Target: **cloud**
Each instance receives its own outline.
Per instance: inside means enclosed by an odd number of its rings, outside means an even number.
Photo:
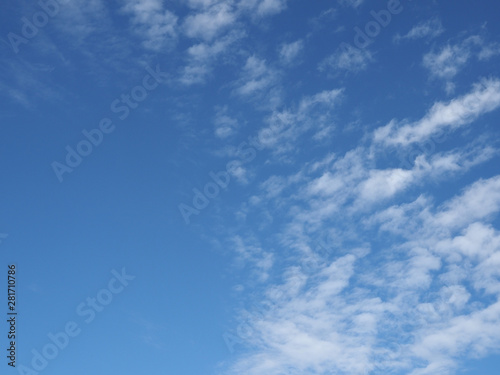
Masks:
[[[290,43],[282,45],[279,51],[280,60],[285,64],[289,64],[294,63],[304,47],[304,44],[302,40],[297,40],[297,41]]]
[[[190,85],[204,83],[206,79],[210,74],[214,64],[219,57],[224,55],[230,50],[231,46],[239,40],[244,37],[244,33],[238,31],[234,31],[212,42],[203,42],[190,46],[187,51],[187,56],[188,62],[182,69],[179,80],[184,85]]]
[[[288,186],[288,183],[286,179],[282,177],[278,176],[272,176],[269,178],[260,185],[260,188],[266,192],[266,196],[267,198],[271,198],[279,196],[284,189]]]
[[[486,61],[490,59],[495,56],[500,55],[500,43],[491,43],[489,44],[483,45],[480,51],[479,50],[478,59],[481,61]]]
[[[443,373],[444,374],[451,374],[457,367],[456,363],[450,361],[450,357],[457,357],[466,353],[470,356],[481,356],[493,346],[498,349],[498,335],[500,335],[500,330],[497,319],[493,318],[500,315],[500,301],[480,311],[477,311],[469,315],[453,317],[450,322],[444,322],[444,327],[438,328],[433,325],[431,329],[423,330],[421,336],[412,349],[416,355],[429,363],[425,368],[412,371],[411,375]]]
[[[255,55],[247,57],[245,64],[242,69],[241,76],[234,84],[236,87],[234,91],[239,96],[248,100],[257,100],[268,108],[275,108],[281,101],[281,91],[279,83],[281,76],[281,72],[268,64],[266,60],[258,57]]]
[[[441,51],[427,53],[424,57],[423,62],[424,67],[428,69],[432,76],[445,79],[452,79],[462,69],[471,57],[471,52],[467,45],[459,44],[461,45],[449,45],[440,50]]]
[[[302,184],[306,183],[311,194],[328,193],[320,198],[318,208],[311,216],[318,218],[319,205],[326,205],[332,197],[342,208],[334,225],[339,227],[340,222],[350,222],[358,242],[362,242],[367,235],[366,226],[375,227],[379,233],[390,232],[395,236],[388,244],[374,252],[367,246],[357,247],[347,242],[335,253],[317,263],[313,269],[306,267],[314,255],[311,250],[314,233],[305,234],[298,223],[303,219],[303,209],[297,209],[284,220],[283,246],[300,251],[298,257],[282,270],[281,280],[268,284],[262,296],[261,307],[247,312],[253,319],[246,319],[249,334],[246,340],[251,349],[228,365],[225,374],[307,374],[318,375],[330,372],[357,374],[375,373],[452,374],[465,357],[484,356],[500,347],[499,328],[500,320],[498,296],[500,292],[500,233],[482,221],[493,220],[500,210],[500,176],[475,182],[458,195],[435,207],[431,200],[421,196],[415,201],[386,209],[365,212],[361,221],[348,210],[349,200],[339,200],[338,191],[352,191],[351,183],[343,181],[344,174],[338,176],[341,183],[332,188],[332,179],[344,169],[347,177],[355,168],[351,154],[350,161],[330,158],[321,164],[328,171],[320,178],[308,183],[307,179],[297,180]],[[304,200],[314,205],[309,197],[291,193],[286,178],[271,178],[263,186],[270,200],[285,195],[294,200]],[[470,300],[484,291],[492,296],[491,303],[471,304]],[[327,230],[335,215],[319,217],[318,230]],[[357,176],[374,176],[365,171]],[[339,235],[346,238],[347,231]]]
[[[272,253],[263,250],[254,237],[244,237],[237,235],[231,238],[229,242],[232,250],[236,253],[236,262],[238,263],[240,268],[247,267],[252,267],[254,276],[258,282],[263,282],[267,280],[269,276],[269,272],[273,266],[274,262],[274,257]]]
[[[465,173],[475,166],[490,160],[499,153],[497,149],[480,144],[447,152],[437,153],[429,157],[422,155],[417,156],[414,165],[411,169],[396,168],[372,169],[369,162],[370,154],[369,150],[360,147],[346,153],[344,157],[335,159],[329,158],[327,164],[322,164],[326,171],[310,181],[301,194],[311,202],[311,210],[302,212],[301,221],[306,222],[315,222],[331,215],[349,202],[348,206],[343,209],[345,213],[364,212],[399,196],[406,191],[420,187],[431,181],[435,183]]]
[[[416,158],[414,167],[411,169],[396,168],[379,170],[375,169],[369,171],[368,178],[359,183],[359,196],[353,205],[354,209],[358,206],[365,207],[371,203],[390,198],[414,185],[419,185],[424,183],[429,179],[435,182],[458,173],[464,173],[474,166],[489,160],[499,152],[492,148],[482,145],[467,152],[466,148],[445,153],[438,153],[434,155],[428,160],[425,155],[420,155]]]
[[[211,41],[224,30],[228,28],[235,23],[237,17],[229,3],[223,2],[214,4],[200,13],[187,16],[183,24],[184,31],[187,36],[191,38],[198,38],[207,41]]]
[[[332,111],[340,101],[343,91],[342,89],[335,89],[331,90],[326,90],[313,95],[302,98],[296,109],[289,110],[275,111],[267,118],[268,126],[259,130],[258,137],[262,146],[272,148],[275,153],[283,153],[291,149],[293,144],[300,136],[309,131],[315,130],[316,132],[313,137],[325,130],[329,130],[326,134],[333,130]]]
[[[238,121],[227,114],[228,110],[227,106],[218,109],[216,115],[214,122],[215,128],[215,135],[219,138],[223,139],[233,135],[238,127]]]
[[[239,5],[240,9],[255,16],[262,17],[274,15],[280,13],[286,9],[287,5],[287,0],[240,0]]]
[[[252,319],[246,321],[249,334],[244,339],[249,349],[227,364],[224,374],[303,374],[320,375],[327,373],[365,374],[370,373],[453,374],[463,360],[475,356],[484,356],[500,348],[498,301],[500,293],[500,234],[491,224],[500,211],[500,176],[475,181],[459,192],[445,191],[441,202],[436,204],[429,187],[462,176],[477,166],[498,156],[498,151],[488,139],[480,137],[467,144],[429,155],[423,152],[416,156],[411,168],[373,167],[372,159],[379,157],[380,148],[405,147],[443,131],[452,131],[500,107],[500,81],[491,78],[474,85],[468,93],[446,102],[437,102],[419,121],[398,123],[394,121],[373,131],[372,137],[368,137],[342,155],[331,153],[284,174],[267,176],[259,186],[259,192],[246,207],[246,215],[272,209],[272,237],[258,246],[262,249],[273,248],[287,255],[280,258],[280,266],[269,271],[264,290],[256,297],[265,308],[247,310]],[[296,106],[273,112],[257,135],[262,145],[272,150],[275,155],[296,153],[306,133],[310,132],[328,110],[335,110],[344,94],[344,89],[324,91],[302,98]],[[258,75],[266,71],[265,66],[254,60],[252,71]],[[487,298],[480,303],[472,303],[486,294]]]
[[[449,44],[438,50],[434,49],[423,56],[423,66],[428,69],[432,77],[446,80],[450,80],[456,76],[474,56],[482,62],[500,54],[500,45],[497,43],[488,43],[481,37],[477,35],[473,35],[456,44]]]
[[[145,48],[158,51],[166,46],[170,46],[177,38],[177,25],[178,17],[170,11],[163,8],[163,1],[159,0],[126,0],[122,10],[126,13],[131,14],[132,18],[132,23],[136,29],[134,31],[146,39],[142,43]]]
[[[496,214],[500,209],[500,176],[486,180],[479,180],[472,185],[461,195],[450,201],[444,206],[442,211],[434,218],[434,223],[448,228],[463,227],[472,221],[484,219],[491,215]]]
[[[413,143],[422,141],[442,131],[451,131],[471,123],[476,120],[479,116],[495,110],[500,106],[500,80],[496,79],[488,79],[475,84],[471,92],[446,103],[440,102],[435,103],[426,115],[421,119],[415,122],[399,124],[393,120],[387,125],[376,130],[374,134],[374,141],[388,145],[395,145],[406,146]]]
[[[373,61],[372,53],[367,49],[359,49],[343,42],[338,50],[320,63],[319,68],[322,71],[333,71],[333,73],[337,73],[337,71],[341,71],[358,72],[366,69],[369,63]]]
[[[54,70],[54,66],[40,63],[36,64],[32,64],[18,55],[15,59],[0,59],[0,64],[1,70],[0,75],[1,79],[0,84],[0,94],[21,105],[25,108],[32,109],[36,108],[38,101],[59,103],[64,100],[65,96],[70,95],[64,88],[59,85],[55,84],[50,73]]]
[[[403,40],[413,40],[426,38],[427,39],[431,39],[435,38],[443,33],[444,29],[441,22],[438,18],[434,18],[418,24],[411,29],[408,33],[402,36],[398,33],[394,38],[394,42],[399,42]]]
[[[456,194],[451,191],[442,203],[436,205],[433,198],[419,190],[463,174],[498,155],[498,151],[483,138],[447,151],[418,155],[411,169],[385,167],[374,169],[370,161],[375,144],[407,146],[459,121],[469,122],[499,106],[500,83],[492,78],[475,85],[469,93],[445,103],[436,103],[424,118],[414,123],[396,127],[387,135],[385,125],[375,131],[367,146],[359,145],[342,155],[329,154],[286,175],[271,175],[260,184],[260,195],[253,197],[246,214],[272,206],[274,242],[288,255],[282,259],[282,269],[273,268],[260,299],[264,308],[250,309],[246,342],[250,349],[227,365],[225,374],[304,374],[319,375],[329,372],[356,374],[379,373],[452,374],[464,358],[487,355],[500,347],[497,327],[500,323],[497,298],[500,293],[500,233],[490,225],[500,211],[500,176],[474,182]],[[266,127],[259,132],[260,142],[276,151],[293,152],[306,127],[299,120],[315,122],[313,114],[336,106],[344,90],[328,90],[303,98],[295,108],[272,113]],[[469,302],[486,292],[492,298],[481,304]],[[322,233],[329,233],[327,241],[323,241]],[[463,329],[467,334],[458,337]]]
[[[379,301],[375,299],[364,306],[346,306],[342,301],[341,294],[354,274],[354,265],[357,260],[355,256],[350,255],[340,258],[327,266],[315,277],[311,279],[296,269],[287,270],[288,275],[285,282],[270,289],[267,304],[270,308],[262,314],[262,318],[256,317],[252,323],[254,344],[261,349],[239,361],[230,369],[229,374],[244,373],[252,375],[265,373],[269,375],[286,373],[293,374],[305,373],[320,374],[326,371],[346,371],[350,373],[362,373],[370,368],[365,361],[355,363],[352,357],[363,358],[367,353],[365,349],[370,343],[363,342],[363,338],[335,333],[331,328],[352,325],[351,329],[360,333],[372,331],[377,310],[383,309]],[[342,322],[343,315],[351,308],[352,320]]]
[[[398,169],[378,170],[370,171],[370,176],[360,186],[360,198],[363,202],[363,203],[375,201],[391,197],[407,187],[413,182],[415,177],[412,171],[396,168]]]
[[[107,10],[105,4],[102,0],[92,0],[88,1],[82,0],[76,0],[72,1],[66,0],[61,5],[59,13],[54,20],[56,25],[68,35],[72,36],[72,42],[79,45],[88,37],[93,34],[106,28],[107,20]]]

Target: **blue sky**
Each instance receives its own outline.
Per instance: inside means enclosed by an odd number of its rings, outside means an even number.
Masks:
[[[5,2],[0,13],[1,177],[0,256],[2,267],[17,264],[18,331],[16,369],[2,362],[2,374],[134,374],[141,373],[237,375],[412,374],[497,374],[500,363],[500,116],[500,6],[495,2],[445,1],[161,0],[43,0],[39,2]]]

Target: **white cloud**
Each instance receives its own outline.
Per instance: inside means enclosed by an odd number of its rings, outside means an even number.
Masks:
[[[490,43],[492,44],[483,45],[478,55],[478,59],[481,61],[486,61],[495,56],[500,55],[500,43]]]
[[[500,106],[500,80],[496,79],[483,80],[480,84],[475,84],[471,92],[465,95],[452,100],[446,103],[441,102],[437,102],[423,118],[413,123],[404,123],[400,125],[396,121],[392,121],[387,125],[378,129],[374,133],[374,140],[381,143],[405,146],[413,143],[422,141],[441,131],[450,131],[471,123],[480,116],[496,109]]]
[[[214,122],[215,128],[215,133],[217,137],[223,139],[233,135],[238,127],[238,121],[227,114],[228,110],[227,106],[218,109],[216,115]]]
[[[430,71],[432,76],[445,79],[452,79],[462,69],[471,57],[471,52],[467,45],[455,45],[451,46],[449,45],[437,52],[430,52],[424,56],[423,65]]]
[[[296,62],[297,58],[303,49],[304,48],[304,44],[302,40],[297,40],[297,41],[290,43],[282,45],[279,51],[280,58],[283,63],[286,64],[290,64]]]
[[[285,176],[272,176],[264,179],[259,197],[254,196],[248,210],[263,210],[274,204],[273,233],[287,255],[283,260],[282,282],[274,281],[266,287],[262,297],[270,308],[248,323],[252,334],[246,340],[251,349],[244,355],[238,357],[227,369],[227,374],[304,374],[319,375],[329,372],[356,374],[378,373],[451,374],[462,359],[474,355],[484,355],[500,347],[500,337],[492,326],[500,324],[500,315],[496,314],[496,294],[500,293],[500,234],[489,224],[500,213],[500,176],[477,181],[455,196],[452,191],[440,206],[418,191],[430,183],[435,184],[462,174],[497,155],[498,151],[483,138],[447,151],[417,155],[412,168],[370,168],[375,145],[406,145],[423,140],[439,131],[457,128],[500,106],[500,80],[490,79],[474,86],[470,92],[446,103],[436,103],[422,119],[399,126],[394,122],[375,131],[367,146],[359,146],[338,157],[332,153]],[[303,98],[295,108],[273,112],[259,135],[262,144],[276,152],[293,152],[298,138],[314,124],[316,111],[323,113],[329,108],[335,108],[344,91],[339,89],[325,91]],[[326,253],[318,254],[317,244],[322,232],[331,233],[331,241],[325,244]],[[485,304],[470,303],[479,293],[488,293],[493,299]],[[255,60],[251,70],[259,75],[266,69]],[[458,338],[460,330],[466,330],[466,336]],[[397,198],[402,203],[387,207]]]
[[[63,29],[65,33],[72,35],[75,39],[72,41],[77,44],[98,30],[102,29],[105,17],[107,13],[105,4],[100,0],[91,0],[87,1],[83,0],[65,0],[60,8],[60,12],[55,20],[59,27]]]
[[[424,55],[423,60],[423,66],[429,70],[431,77],[450,80],[456,76],[466,65],[474,57],[481,61],[487,60],[500,53],[500,45],[497,43],[488,43],[481,37],[477,35],[473,35],[456,44],[449,44],[438,50],[434,50]]]
[[[287,5],[287,0],[240,0],[239,5],[240,9],[258,16],[258,17],[262,17],[274,15],[279,13],[286,9]]]
[[[445,209],[436,216],[435,223],[449,228],[462,227],[473,221],[483,219],[490,215],[498,213],[500,209],[500,176],[486,180],[480,180],[471,186],[460,196],[452,200],[445,205]]]
[[[232,45],[244,36],[244,34],[238,31],[234,31],[212,42],[204,42],[193,45],[187,49],[188,61],[187,65],[183,67],[181,75],[179,79],[182,84],[187,85],[199,84],[205,82],[207,76],[211,73],[213,65],[217,58],[227,53]]]
[[[228,28],[235,23],[237,17],[229,3],[221,2],[213,5],[207,9],[204,9],[203,12],[187,16],[183,24],[185,34],[189,37],[194,38],[198,38],[210,41],[222,31]]]
[[[268,66],[267,61],[254,55],[253,56],[248,57],[242,70],[242,78],[237,83],[239,87],[236,89],[236,93],[242,96],[250,97],[264,93],[267,94],[271,88],[275,85],[279,76],[279,72],[276,70]]]
[[[492,227],[483,224],[479,222],[474,222],[463,230],[463,233],[453,238],[447,238],[437,243],[436,247],[436,251],[443,254],[460,254],[465,257],[477,260],[485,260],[496,252],[500,247],[500,237]]]
[[[333,128],[332,111],[340,101],[343,91],[342,89],[335,89],[331,90],[326,90],[311,96],[303,97],[296,110],[273,111],[267,120],[268,125],[259,131],[258,136],[261,144],[265,147],[273,148],[275,153],[282,153],[291,149],[293,143],[303,134],[313,129],[317,131],[327,128]]]
[[[417,356],[429,362],[429,365],[422,369],[411,371],[412,375],[434,374],[438,373],[447,374],[453,373],[457,364],[450,360],[450,358],[466,355],[474,357],[479,356],[483,356],[486,351],[493,349],[499,350],[498,336],[500,338],[500,328],[497,317],[500,315],[500,302],[496,302],[483,310],[475,312],[469,315],[459,316],[454,317],[449,321],[443,322],[443,327],[439,327],[433,326],[423,330],[412,350]]]
[[[455,175],[464,173],[474,166],[492,159],[499,151],[495,149],[482,144],[473,146],[472,145],[444,153],[437,153],[429,157],[420,154],[416,159],[412,169],[393,168],[379,169],[369,169],[369,151],[361,148],[346,154],[344,158],[337,159],[323,174],[310,182],[305,191],[311,197],[320,197],[341,204],[349,199],[354,199],[347,210],[352,211],[371,209],[372,205],[390,199],[412,187],[418,187],[430,181],[436,182]],[[313,212],[310,216],[322,217],[325,213]],[[327,206],[323,204],[321,211]]]
[[[344,70],[354,72],[364,70],[373,59],[371,52],[367,49],[359,49],[347,44],[343,43],[339,49],[320,63],[319,68],[322,71],[329,71],[333,70],[333,73]]]
[[[371,168],[379,150],[395,146],[400,149],[438,134],[464,127],[500,106],[500,80],[492,78],[481,81],[465,94],[444,102],[437,102],[417,121],[395,121],[374,131],[373,135],[346,152],[335,152],[297,169],[292,162],[286,165],[291,174],[269,175],[264,171],[257,191],[235,215],[246,235],[231,236],[229,244],[243,266],[253,271],[251,283],[262,282],[254,295],[270,307],[246,323],[251,333],[245,338],[250,350],[232,359],[226,374],[309,374],[340,373],[359,374],[376,373],[451,374],[461,359],[489,353],[500,346],[500,337],[494,327],[500,325],[495,292],[499,294],[500,236],[491,223],[500,210],[500,177],[477,181],[457,195],[452,191],[455,178],[497,155],[497,151],[486,138],[430,155],[417,155],[407,169],[390,166]],[[287,156],[301,152],[298,146],[322,130],[335,128],[336,110],[345,90],[330,88],[301,98],[295,105],[273,110],[257,132],[261,145],[274,154],[265,162],[270,169]],[[240,79],[235,82],[233,92],[244,98],[265,95],[276,87],[281,72],[267,60],[252,54],[244,60]],[[188,49],[191,69],[198,69],[205,76],[214,57],[228,50],[226,45],[217,45],[216,30],[213,41],[200,43]],[[329,69],[362,70],[372,58],[368,50],[344,51],[329,60]],[[238,123],[223,107],[214,120],[216,137],[225,138],[235,133]],[[435,37],[441,31],[430,21],[413,28],[403,39]],[[294,60],[303,48],[301,41],[282,46],[278,51],[281,61],[286,64]],[[424,189],[446,179],[450,191],[443,191],[438,204]],[[315,245],[321,233],[330,233],[332,240],[326,254],[318,254]],[[258,221],[262,244],[246,234],[248,219]],[[233,176],[248,183],[248,172],[242,164]],[[204,13],[214,5],[208,1],[194,2]],[[254,11],[262,1],[245,1]],[[476,303],[481,293],[487,293],[491,299]],[[466,332],[463,338],[457,336],[461,330]]]
[[[266,194],[267,198],[271,198],[276,197],[286,188],[288,184],[286,179],[282,177],[278,176],[271,176],[270,178],[265,181],[261,184],[260,188],[266,192]]]
[[[391,169],[387,170],[376,170],[370,171],[370,174],[367,180],[363,181],[360,187],[360,198],[364,203],[369,202],[377,201],[381,199],[389,198],[408,187],[414,180],[415,176],[412,171],[400,169]]]
[[[136,27],[135,31],[144,37],[145,39],[142,43],[144,47],[153,50],[158,51],[162,49],[166,46],[170,46],[177,37],[177,24],[178,18],[174,13],[164,9],[162,0],[126,0],[123,9],[124,12],[132,15],[132,24]]]
[[[305,267],[312,253],[304,251],[298,262],[283,271],[283,281],[268,285],[263,297],[265,309],[260,309],[247,324],[251,335],[246,339],[251,348],[245,356],[239,356],[227,369],[226,374],[304,374],[320,375],[329,372],[360,374],[371,373],[452,374],[463,358],[487,355],[500,347],[500,305],[496,298],[485,304],[470,304],[473,294],[484,291],[494,296],[500,292],[500,234],[489,225],[477,221],[493,219],[491,214],[500,212],[500,175],[491,179],[478,181],[459,195],[434,208],[431,200],[421,197],[414,202],[371,214],[355,230],[360,241],[363,237],[364,225],[378,226],[381,231],[389,230],[403,239],[371,253],[367,248],[345,248],[330,261],[319,262],[313,272]],[[351,188],[349,181],[331,189],[330,180],[341,166],[329,157],[330,162],[323,165],[329,170],[329,182],[324,176],[308,185],[312,193],[326,192],[330,194]],[[307,238],[295,223],[301,218],[298,211],[290,217],[287,246],[302,244],[297,249],[307,247]],[[284,194],[283,186],[289,186],[283,178],[272,178],[265,185],[273,195],[290,195],[289,190]],[[349,220],[349,211],[340,210],[338,222]],[[322,195],[321,201],[324,206],[330,197]],[[345,209],[349,203],[341,200],[339,204]],[[467,257],[469,261],[463,262],[456,255]],[[462,229],[456,236],[452,233],[457,227]]]
[[[230,239],[230,245],[232,249],[236,254],[236,261],[239,263],[240,267],[249,267],[253,265],[253,272],[258,282],[266,281],[269,276],[269,272],[273,266],[274,262],[274,258],[272,253],[264,251],[258,243],[255,238],[250,237],[246,238],[236,235]]]
[[[438,18],[433,18],[429,20],[421,23],[420,23],[415,26],[406,34],[402,36],[399,34],[395,35],[394,41],[398,42],[402,40],[414,40],[419,39],[426,38],[430,39],[435,38],[443,33],[444,29],[441,22]]]

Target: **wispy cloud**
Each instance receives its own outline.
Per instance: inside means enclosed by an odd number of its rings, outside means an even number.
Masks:
[[[370,62],[374,60],[371,52],[367,48],[359,49],[344,43],[335,52],[320,63],[319,68],[322,71],[326,71],[332,74],[338,73],[340,71],[344,71],[355,72],[365,70]]]
[[[410,168],[384,167],[375,169],[371,159],[378,157],[378,149],[402,148],[442,131],[447,132],[472,123],[480,116],[500,108],[500,82],[493,78],[478,82],[468,93],[446,102],[436,102],[420,120],[413,122],[393,122],[379,128],[343,155],[331,154],[286,173],[267,176],[259,186],[261,191],[252,197],[246,206],[247,214],[273,209],[272,238],[258,245],[261,250],[276,247],[287,254],[278,267],[270,269],[269,282],[259,296],[264,309],[245,311],[253,318],[244,320],[252,334],[244,339],[250,349],[227,364],[225,374],[322,374],[329,372],[356,374],[408,373],[414,375],[453,374],[463,359],[485,355],[500,348],[498,313],[500,233],[490,224],[500,213],[500,176],[477,180],[462,190],[447,192],[445,200],[436,203],[429,186],[456,179],[478,166],[498,157],[499,151],[494,142],[483,137],[430,155],[418,154]],[[273,113],[259,135],[260,142],[277,153],[294,154],[308,126],[300,122],[314,119],[314,108],[335,108],[345,90],[338,89],[304,97],[296,107]],[[317,253],[317,237],[326,231],[333,240],[327,253]],[[488,303],[469,303],[473,299],[486,296]]]
[[[255,14],[258,18],[262,17],[274,15],[279,13],[285,10],[287,6],[287,0],[241,0],[238,5],[240,9],[251,14]]]
[[[0,93],[14,102],[30,109],[36,108],[38,101],[52,102],[62,101],[65,95],[69,95],[67,91],[61,86],[54,83],[50,74],[54,66],[47,64],[32,64],[19,56],[14,60],[8,59],[0,60],[2,82],[0,82]]]
[[[274,262],[274,256],[271,252],[263,250],[256,238],[250,236],[245,238],[239,235],[235,235],[229,241],[229,246],[234,251],[236,256],[235,259],[238,265],[238,268],[247,268],[251,270],[253,276],[257,282],[263,282],[267,280],[269,276],[269,272],[273,266]]]
[[[204,83],[207,77],[211,74],[213,66],[217,59],[230,51],[232,45],[245,36],[244,32],[234,31],[211,42],[203,42],[190,46],[187,51],[187,64],[181,69],[181,73],[179,79],[182,84],[189,85]]]
[[[387,144],[396,144],[404,146],[412,143],[419,142],[441,131],[452,131],[463,126],[470,124],[480,116],[496,109],[500,106],[500,81],[497,79],[487,79],[475,85],[469,93],[445,103],[441,102],[434,104],[427,114],[421,119],[415,122],[409,123],[399,123],[396,121],[392,121],[387,125],[378,129],[374,134],[375,141]]]
[[[454,87],[452,83],[452,79],[459,74],[474,57],[480,61],[486,61],[500,53],[500,46],[496,43],[491,43],[484,40],[484,38],[478,35],[473,35],[455,44],[448,44],[439,49],[435,48],[423,56],[423,65],[429,72],[431,77],[448,81],[448,92],[452,94]]]
[[[226,374],[261,374],[303,373],[318,374],[334,371],[355,374],[401,372],[416,374],[451,374],[464,357],[481,356],[500,347],[498,313],[500,309],[495,297],[500,290],[498,259],[500,252],[500,234],[487,223],[500,211],[500,176],[485,180],[480,180],[439,206],[434,205],[430,199],[420,197],[410,203],[363,213],[365,219],[358,221],[356,214],[343,211],[351,202],[333,197],[339,206],[339,221],[348,221],[350,229],[340,236],[347,240],[333,259],[324,258],[312,269],[306,267],[314,255],[309,249],[314,237],[301,232],[302,226],[294,224],[305,218],[303,211],[298,209],[287,217],[289,231],[284,236],[287,246],[299,252],[299,261],[289,263],[282,273],[281,281],[268,285],[262,296],[265,309],[246,322],[253,333],[246,342],[253,349],[238,358],[227,368]],[[350,245],[349,232],[354,230],[358,242],[366,241],[366,226],[376,229],[380,234],[390,232],[392,244],[377,248],[376,252],[369,246]],[[318,227],[325,231],[331,225],[325,216],[318,215],[321,206],[327,205],[331,198],[318,199],[318,206],[309,199],[296,194],[291,200],[308,199]],[[472,294],[488,293],[494,300],[489,305],[469,304]],[[333,178],[338,172],[338,168],[325,167]],[[350,191],[351,187],[344,182],[336,190]],[[281,195],[284,179],[275,194]],[[340,167],[340,160],[332,162]]]
[[[55,23],[59,29],[63,30],[66,36],[70,36],[73,44],[80,45],[88,37],[107,28],[107,21],[109,14],[105,3],[101,0],[92,0],[88,1],[82,0],[76,0],[74,1],[64,1],[60,7],[60,11],[54,19]]]
[[[135,31],[145,39],[141,42],[145,48],[157,51],[161,50],[166,47],[170,47],[176,40],[178,32],[177,27],[178,18],[175,14],[168,10],[164,9],[163,1],[159,0],[126,0],[122,10],[132,16],[131,21]]]
[[[296,63],[298,58],[304,47],[304,44],[302,40],[297,40],[297,41],[285,44],[282,45],[279,50],[279,54],[281,61],[285,64],[289,64]]]
[[[199,13],[187,16],[183,24],[184,31],[187,36],[193,38],[197,38],[209,41],[215,37],[223,30],[228,28],[236,21],[237,17],[231,5],[225,2],[221,2],[213,5]]]
[[[234,134],[238,126],[238,120],[232,117],[228,113],[228,106],[221,107],[223,108],[218,108],[216,114],[214,122],[215,128],[215,135],[219,138],[224,139]]]
[[[339,102],[342,96],[343,89],[335,89],[331,90],[326,90],[311,96],[307,96],[302,99],[296,109],[278,111],[274,111],[267,120],[268,126],[260,130],[258,136],[262,145],[273,149],[275,153],[279,154],[289,150],[298,138],[305,133],[310,131],[314,131],[313,136],[319,140],[333,130],[334,125],[332,117],[332,111]]]
[[[258,104],[260,108],[274,109],[282,102],[282,93],[281,82],[282,72],[268,62],[269,61],[254,54],[246,58],[245,63],[241,70],[240,77],[232,84],[235,88],[233,92],[241,98]]]
[[[243,68],[243,83],[236,91],[241,95],[250,95],[254,93],[265,89],[272,84],[275,79],[276,73],[268,67],[265,60],[254,56],[249,56]]]
[[[437,37],[445,31],[440,20],[437,18],[433,18],[431,19],[420,23],[415,26],[409,31],[404,35],[396,34],[393,41],[398,42],[406,40],[427,39],[432,39]]]

